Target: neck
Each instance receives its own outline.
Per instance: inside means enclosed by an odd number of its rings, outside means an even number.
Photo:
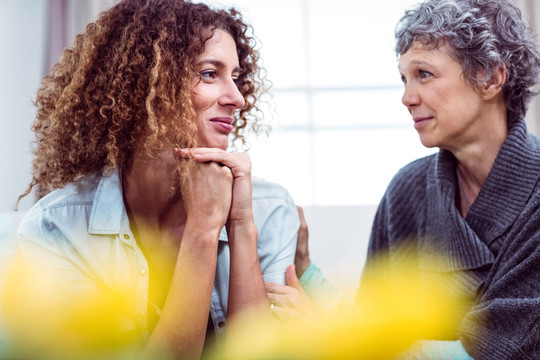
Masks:
[[[141,234],[140,239],[144,241],[143,234],[147,232],[154,233],[158,232],[162,234],[169,232],[175,233],[175,229],[183,229],[186,220],[186,216],[181,195],[179,190],[170,191],[175,187],[173,176],[175,169],[175,164],[172,153],[163,152],[156,158],[149,158],[136,152],[132,158],[129,165],[122,175],[124,200],[132,228]]]
[[[465,190],[473,202],[486,180],[493,165],[500,149],[508,134],[508,130],[506,108],[503,101],[496,101],[486,107],[482,112],[481,116],[476,120],[474,128],[468,134],[464,134],[461,141],[457,145],[450,149],[458,161],[458,167]]]
[[[155,158],[149,158],[138,153],[134,155],[122,177],[124,201],[129,218],[130,226],[138,245],[145,256],[149,267],[149,298],[159,307],[163,307],[174,272],[187,217],[181,195],[179,190],[171,191],[175,188],[174,177],[176,166],[172,152],[163,152]]]

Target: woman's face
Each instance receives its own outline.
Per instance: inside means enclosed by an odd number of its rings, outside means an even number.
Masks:
[[[427,49],[417,42],[405,53],[400,56],[398,67],[404,84],[404,92],[402,98],[402,102],[407,108],[413,119],[415,128],[419,134],[422,144],[427,147],[437,147],[454,150],[480,135],[486,129],[481,121],[477,121],[481,116],[485,103],[479,94],[464,80],[461,64],[452,58],[446,45],[433,49]]]
[[[245,101],[236,84],[240,71],[236,46],[234,40],[230,34],[222,30],[216,30],[212,38],[206,42],[205,50],[196,61],[196,69],[199,75],[194,81],[194,87],[192,91],[192,100],[196,115],[196,121],[198,128],[198,147],[214,147],[226,150],[228,146],[228,135],[233,129],[232,123],[235,112],[244,106]]]

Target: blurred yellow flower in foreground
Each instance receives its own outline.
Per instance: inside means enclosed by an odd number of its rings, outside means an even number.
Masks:
[[[401,265],[398,271],[387,272],[377,268],[364,278],[356,303],[341,306],[330,311],[321,311],[306,319],[284,322],[271,317],[269,307],[254,309],[228,322],[227,332],[209,352],[209,360],[248,360],[389,359],[393,359],[408,348],[418,339],[452,339],[455,333],[456,309],[465,309],[468,304],[447,296],[444,291],[453,279],[417,271],[417,264]],[[31,359],[134,359],[143,344],[143,330],[134,327],[135,321],[130,321],[132,300],[127,292],[97,287],[90,292],[88,288],[74,289],[72,284],[55,282],[54,275],[30,270],[41,268],[16,260],[6,276],[0,280],[0,307],[2,320],[9,330],[7,353],[0,354],[0,358]],[[68,302],[62,300],[62,291],[68,289],[71,296]]]
[[[76,288],[77,285],[66,283],[59,284],[54,278],[53,274],[46,271],[36,271],[40,266],[30,266],[24,259],[17,258],[7,268],[6,274],[0,280],[0,319],[7,330],[5,349],[0,352],[0,359],[117,359],[131,359],[141,344],[140,332],[134,331],[126,311],[128,302],[125,293],[108,290],[92,291],[86,288]],[[62,288],[77,296],[63,298]]]
[[[225,338],[218,342],[211,358],[217,360],[270,360],[375,359],[393,359],[406,350],[418,339],[450,339],[455,336],[456,324],[455,313],[469,307],[463,299],[451,299],[445,295],[444,289],[437,289],[437,283],[442,287],[449,286],[449,279],[439,274],[428,274],[417,271],[418,267],[411,263],[403,266],[391,274],[375,271],[364,277],[356,304],[343,305],[332,311],[314,315],[311,319],[285,323],[248,313],[229,324]]]

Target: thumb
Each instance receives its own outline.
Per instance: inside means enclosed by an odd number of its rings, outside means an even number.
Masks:
[[[286,270],[285,278],[286,282],[287,285],[293,287],[297,289],[301,289],[301,286],[299,281],[296,275],[295,266],[294,264],[289,266]]]

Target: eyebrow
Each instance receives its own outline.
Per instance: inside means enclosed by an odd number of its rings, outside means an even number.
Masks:
[[[213,59],[203,59],[195,64],[197,65],[195,66],[201,66],[207,64],[213,65],[219,68],[224,68],[226,67],[224,63],[222,61]],[[240,72],[241,70],[242,69],[238,66],[233,69],[233,72]]]

